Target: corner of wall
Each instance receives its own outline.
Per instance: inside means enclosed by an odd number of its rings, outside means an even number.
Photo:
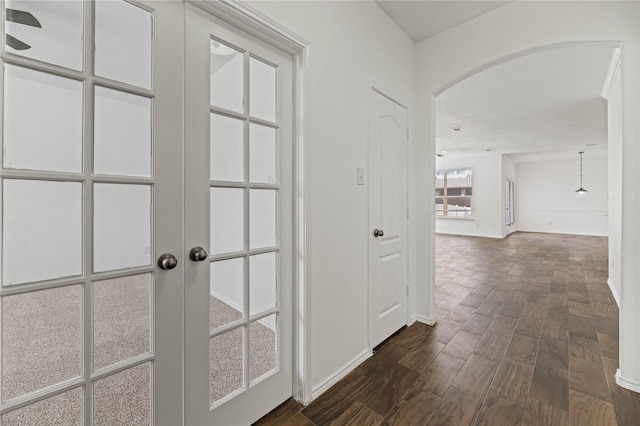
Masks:
[[[437,324],[438,320],[437,316],[433,316],[429,317],[419,315],[415,315],[412,319],[412,324],[413,322],[417,322],[430,326],[434,326]]]
[[[352,360],[346,364],[335,373],[316,386],[313,387],[311,394],[311,401],[315,400],[322,394],[346,376],[366,360],[371,357],[373,353],[369,350],[364,351]]]
[[[633,381],[627,379],[622,376],[620,369],[619,368],[616,372],[615,378],[616,380],[616,384],[621,387],[628,389],[635,392],[640,393],[640,383],[637,383]]]
[[[608,280],[607,278],[607,283],[613,296],[618,308],[620,308],[620,297],[616,288],[611,278],[609,278]]]

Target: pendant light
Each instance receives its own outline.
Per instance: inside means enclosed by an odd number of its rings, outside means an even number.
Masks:
[[[580,187],[579,189],[575,191],[577,197],[584,197],[586,196],[588,191],[587,190],[583,188],[583,180],[582,182],[583,177],[582,160],[582,156],[584,152],[579,152],[580,158]]]

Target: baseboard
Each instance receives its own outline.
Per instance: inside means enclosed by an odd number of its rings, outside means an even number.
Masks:
[[[426,317],[419,315],[414,315],[413,320],[430,326],[434,326],[437,322],[438,320],[437,316],[430,317]]]
[[[486,238],[501,239],[505,238],[501,235],[492,235],[473,233],[460,233],[446,232],[442,232],[436,231],[435,234],[440,235],[466,236],[471,237]],[[466,220],[464,219],[456,219],[459,220]]]
[[[620,372],[620,369],[618,369],[615,376],[616,382],[619,386],[624,388],[635,392],[640,393],[640,383],[636,383],[623,378]]]
[[[235,310],[239,312],[244,312],[244,307],[239,305],[230,299],[223,296],[219,293],[211,291],[210,296],[215,298],[229,306]],[[272,331],[277,332],[276,327],[275,318],[272,320],[264,318],[258,321],[259,323],[267,328]]]
[[[619,309],[620,307],[620,299],[614,286],[611,280],[612,279],[607,279],[607,283],[614,298],[618,307]]]
[[[215,298],[239,312],[243,312],[244,311],[244,307],[243,306],[238,304],[234,301],[228,298],[217,292],[211,291],[210,292],[210,296]]]
[[[372,351],[366,350],[341,369],[336,373],[317,386],[312,389],[311,400],[313,401],[323,393],[342,379],[351,372],[362,363],[372,356]]]

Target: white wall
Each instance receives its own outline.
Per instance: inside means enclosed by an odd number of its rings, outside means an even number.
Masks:
[[[502,160],[501,155],[486,156],[463,158],[436,158],[436,168],[439,170],[471,168],[473,173],[472,180],[473,189],[472,202],[472,219],[458,218],[446,218],[436,217],[435,222],[436,233],[500,238],[503,236],[502,225],[503,220],[501,195],[503,191],[502,186]]]
[[[517,167],[517,179],[516,190],[517,194],[516,211],[519,231],[608,236],[607,165],[606,145],[604,148],[585,152],[583,159],[583,187],[588,190],[587,197],[579,198],[574,194],[579,186],[579,156],[576,152],[573,156],[543,161],[518,162]]]
[[[310,231],[308,238],[310,242],[311,346],[311,379],[315,393],[355,361],[360,360],[368,353],[368,222],[368,186],[357,186],[356,169],[367,165],[369,103],[372,80],[380,83],[411,108],[414,94],[414,44],[374,2],[284,2],[254,1],[251,6],[310,41],[308,117],[308,154],[311,164],[309,174]]]
[[[640,264],[637,260],[640,256],[640,194],[637,190],[640,180],[640,121],[636,119],[640,114],[640,69],[638,58],[640,51],[640,2],[562,2],[514,2],[418,43],[416,47],[416,117],[417,143],[415,147],[416,199],[417,215],[426,219],[433,216],[433,186],[435,143],[434,97],[448,86],[492,64],[529,50],[564,43],[603,41],[621,42],[622,48],[622,160],[621,174],[625,196],[622,200],[621,270],[620,349],[620,365],[618,383],[640,391],[640,333],[637,326],[640,322]],[[435,313],[433,262],[426,260],[416,271],[416,278],[419,283],[416,309],[418,314],[428,317]],[[417,256],[421,259],[433,259],[434,254],[433,220],[426,220],[416,225]],[[611,235],[613,241],[619,236]]]
[[[584,185],[589,191],[586,198],[576,198],[574,192],[579,187],[579,158],[577,153],[546,153],[544,161],[523,161],[519,162],[506,155],[481,156],[466,158],[436,158],[436,169],[441,170],[463,168],[471,168],[473,172],[473,187],[472,218],[466,219],[436,217],[436,233],[501,238],[516,230],[528,232],[542,232],[570,234],[608,236],[607,175],[607,158],[606,145],[584,153]],[[507,229],[505,225],[505,188],[504,183],[507,178],[516,182],[516,225]]]
[[[506,236],[518,230],[518,218],[517,211],[515,211],[515,207],[518,201],[517,182],[516,163],[509,155],[502,155],[502,162],[502,220],[503,236]],[[512,181],[517,186],[514,190],[514,223],[511,227],[506,227],[506,215],[505,211],[506,207],[506,193],[505,182],[507,179]]]

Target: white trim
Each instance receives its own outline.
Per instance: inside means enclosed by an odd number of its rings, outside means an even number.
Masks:
[[[526,49],[488,62],[481,66],[459,76],[433,92],[431,93],[435,98],[456,84],[470,77],[494,66],[522,57],[537,53],[550,51],[572,47],[603,48],[620,48],[622,43],[615,41],[579,41],[575,42],[563,42]]]
[[[609,100],[612,91],[616,80],[619,74],[621,67],[621,50],[618,46],[618,48],[613,49],[611,57],[610,62],[601,93],[601,97],[605,99]]]
[[[621,387],[635,392],[640,393],[640,383],[637,383],[626,379],[622,377],[620,370],[619,368],[616,372],[615,377],[617,385]]]
[[[298,54],[308,47],[310,43],[304,38],[288,29],[269,17],[243,2],[236,0],[187,0],[187,2],[207,11],[215,13],[215,15],[233,25],[237,26],[255,36],[268,42],[278,48],[292,54]]]
[[[312,395],[312,399],[314,400],[338,382],[345,377],[356,368],[365,361],[372,356],[372,351],[366,350],[359,355],[337,372],[325,380],[317,386],[313,388]]]
[[[611,292],[618,307],[619,309],[620,307],[620,298],[610,277],[607,280],[607,283]]]
[[[294,221],[294,248],[296,256],[294,263],[295,273],[294,278],[297,282],[294,286],[294,377],[293,398],[306,406],[312,399],[311,356],[311,246],[309,237],[311,228],[311,212],[310,167],[311,159],[309,139],[307,131],[309,92],[309,62],[310,50],[308,45],[294,56],[294,140],[295,172],[294,179]]]
[[[397,104],[408,111],[409,111],[409,107],[408,107],[406,102],[396,95],[391,91],[387,89],[382,85],[375,81],[376,80],[371,79],[371,89],[381,95],[393,102]],[[408,122],[407,125],[408,127]]]
[[[429,317],[425,317],[420,315],[416,315],[413,317],[413,321],[416,321],[423,324],[430,326],[434,326],[437,324],[438,320],[437,316]]]
[[[293,398],[306,406],[312,399],[311,376],[311,347],[310,270],[310,246],[308,236],[310,228],[310,186],[308,173],[310,160],[307,127],[308,118],[309,70],[310,42],[242,1],[228,0],[186,0],[204,10],[292,55],[294,66],[294,115],[293,119],[294,171],[293,193],[294,213],[294,255],[293,346]]]

